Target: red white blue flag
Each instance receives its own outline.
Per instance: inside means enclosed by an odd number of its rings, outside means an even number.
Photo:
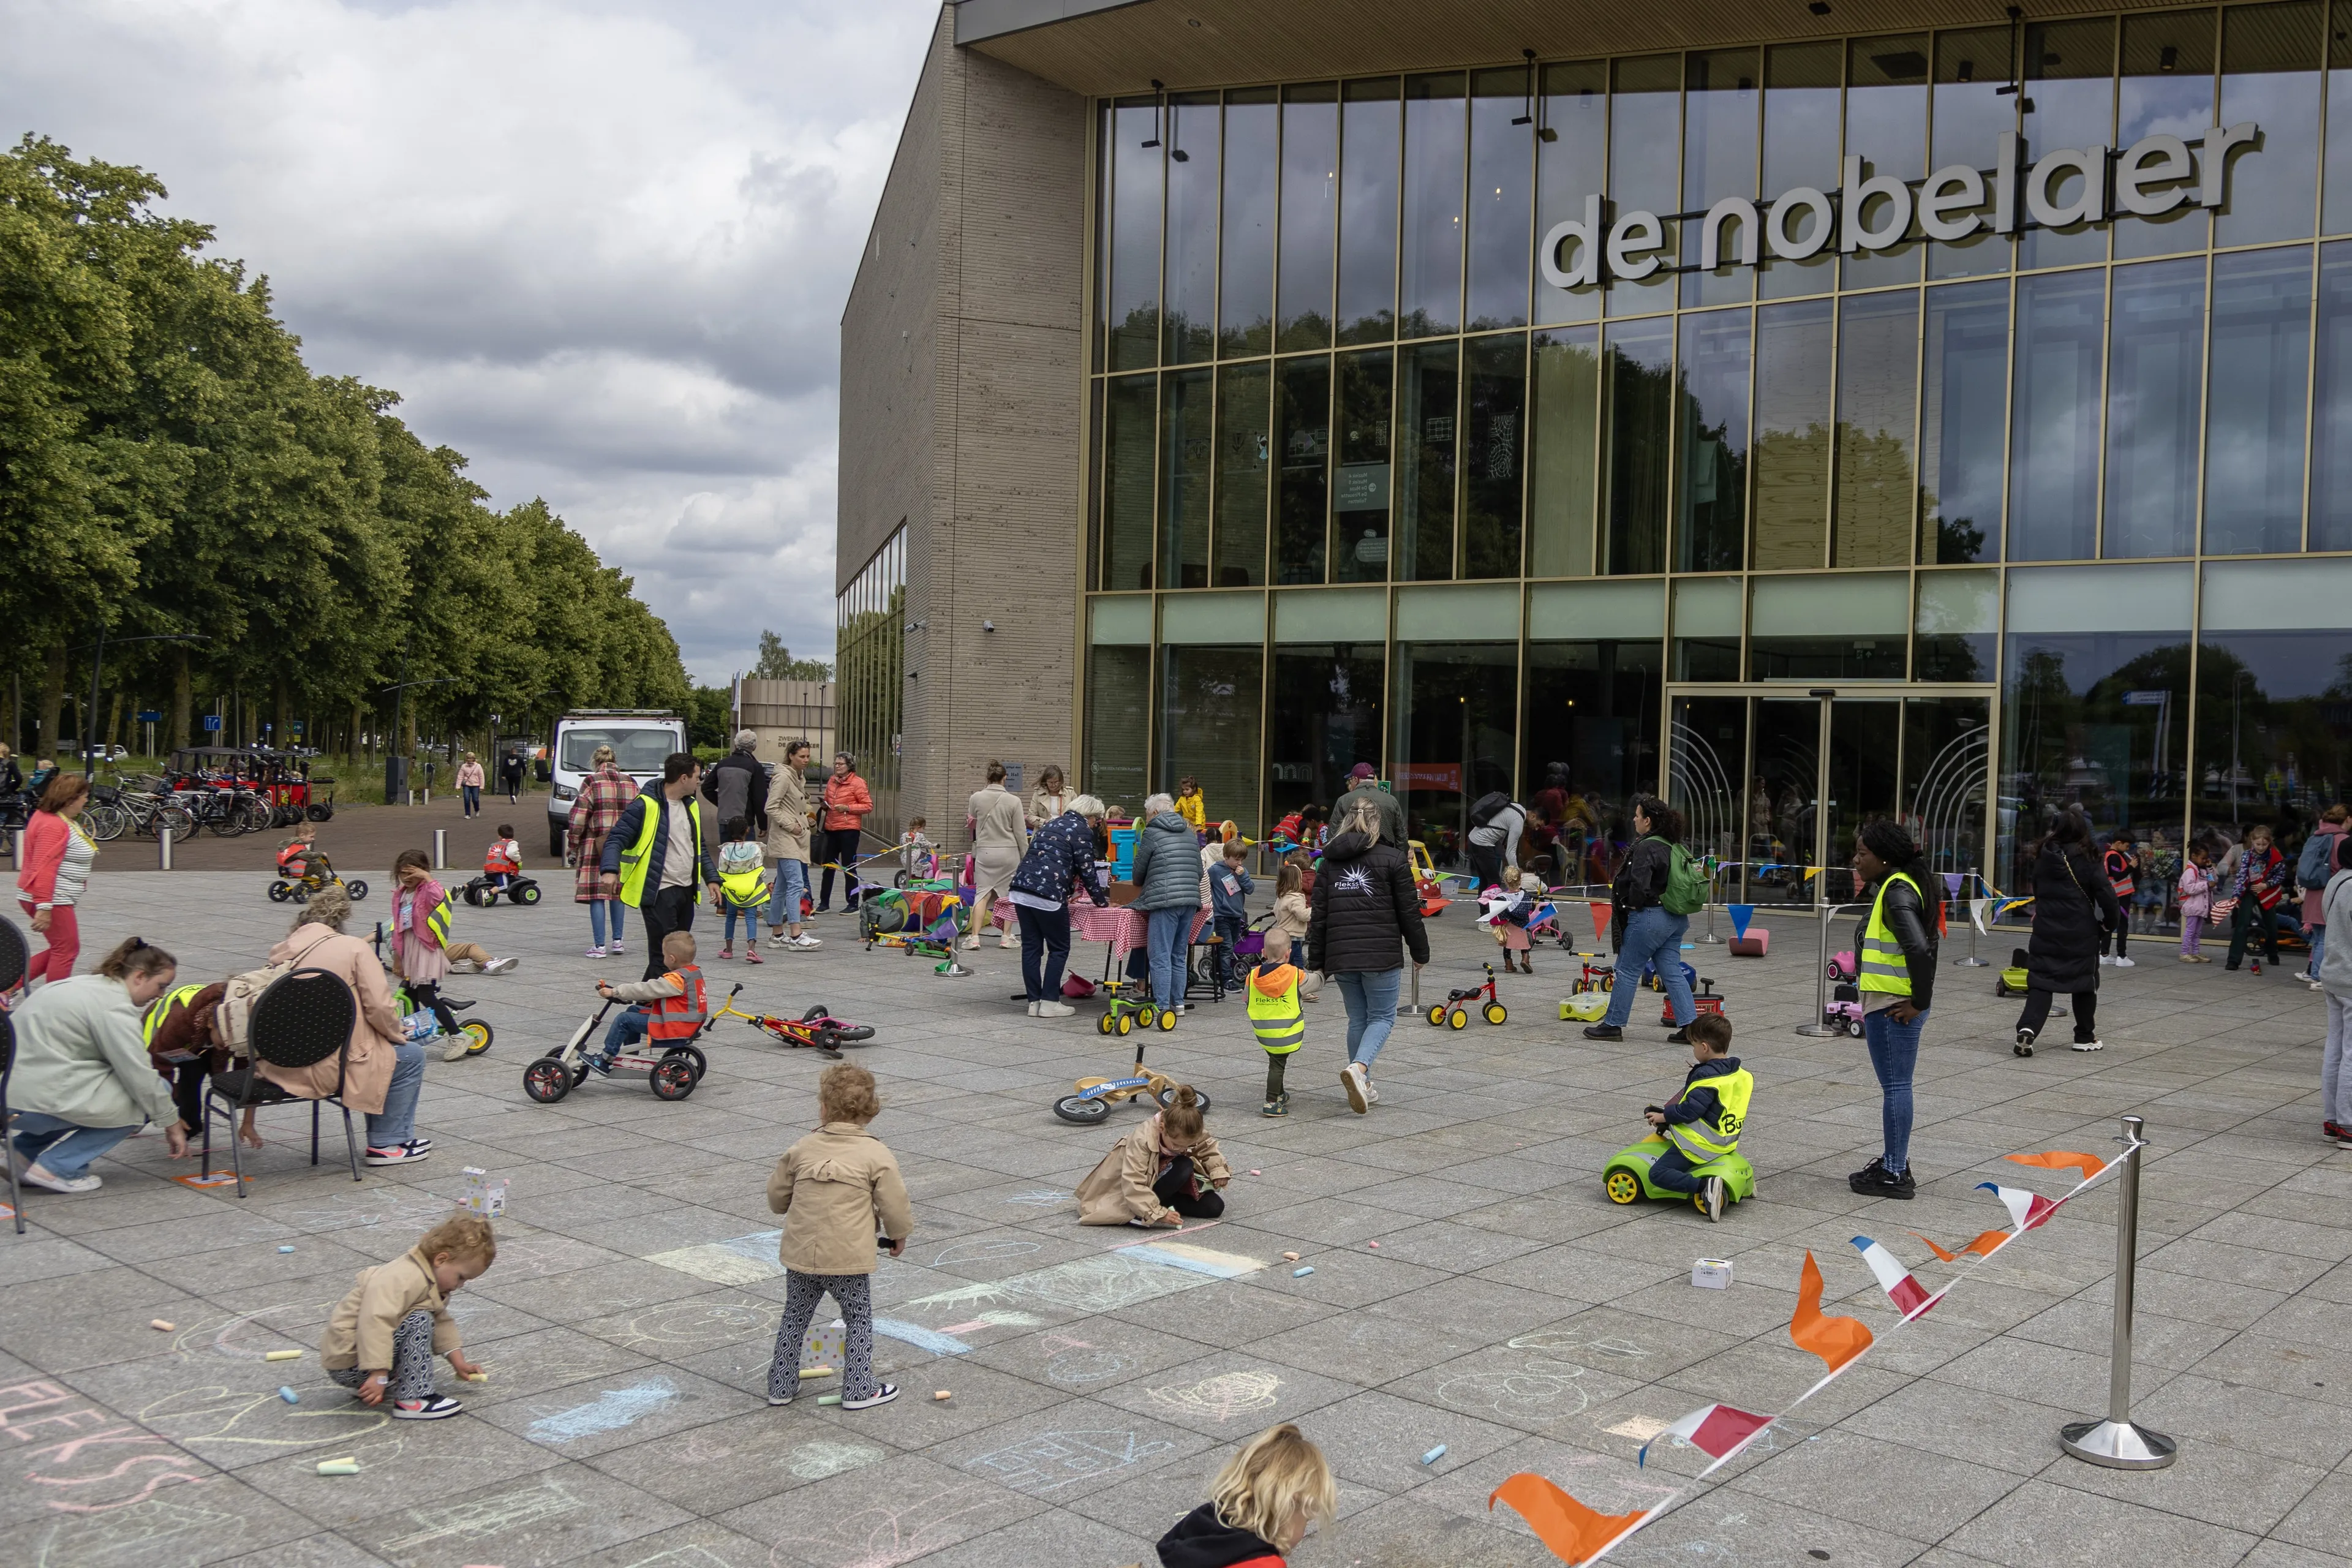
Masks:
[[[1935,1300],[1887,1248],[1868,1237],[1857,1237],[1851,1238],[1889,1299],[1907,1321],[1927,1310]]]
[[[2058,1205],[2055,1202],[2027,1190],[2009,1187],[1988,1182],[1978,1184],[1978,1190],[1992,1191],[2010,1212],[2015,1229],[2020,1233],[2042,1225]]]
[[[1701,1408],[1664,1429],[1640,1448],[1638,1464],[1645,1468],[1647,1453],[1652,1446],[1665,1438],[1679,1438],[1718,1460],[1733,1452],[1756,1433],[1770,1424],[1772,1416],[1752,1414],[1718,1403]]]

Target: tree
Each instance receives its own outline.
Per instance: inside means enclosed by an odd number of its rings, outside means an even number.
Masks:
[[[690,691],[687,710],[689,746],[726,749],[730,744],[733,731],[731,693],[728,688],[697,687]]]
[[[824,682],[832,679],[833,667],[827,660],[795,658],[775,632],[764,629],[761,635],[758,660],[751,673],[756,679],[789,679]]]

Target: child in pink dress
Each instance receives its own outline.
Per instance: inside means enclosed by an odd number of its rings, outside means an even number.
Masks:
[[[2201,934],[2210,911],[2212,900],[2211,877],[2212,851],[2209,843],[2200,840],[2189,844],[2179,881],[2181,935],[2179,961],[2186,963],[2210,963],[2201,952]]]

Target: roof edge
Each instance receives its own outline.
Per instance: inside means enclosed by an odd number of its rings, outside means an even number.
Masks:
[[[1056,24],[1075,17],[1145,4],[1149,0],[952,0],[955,13],[954,43],[963,46]]]

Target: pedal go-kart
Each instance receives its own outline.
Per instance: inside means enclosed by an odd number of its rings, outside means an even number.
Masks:
[[[822,1003],[813,1005],[799,1018],[744,1013],[732,1007],[732,992],[715,1016],[737,1017],[787,1047],[813,1048],[829,1060],[842,1060],[839,1045],[863,1043],[873,1038],[875,1028],[834,1017]]]
[[[1448,1026],[1456,1030],[1464,1029],[1470,1018],[1466,1004],[1486,998],[1480,1014],[1488,1024],[1499,1026],[1507,1021],[1507,1011],[1497,996],[1492,965],[1484,963],[1485,980],[1480,986],[1451,989],[1445,1001],[1430,1005],[1424,1014],[1431,1026]]]
[[[599,1010],[582,1023],[562,1047],[530,1062],[524,1070],[523,1085],[527,1094],[541,1104],[552,1104],[560,1100],[592,1074],[585,1058],[592,1053],[601,1054],[602,1041],[598,1028],[615,1003],[608,997]],[[691,1094],[708,1069],[708,1058],[696,1046],[683,1041],[656,1042],[648,1038],[614,1058],[612,1072],[646,1072],[654,1096],[667,1101],[681,1100]],[[720,1014],[715,1013],[701,1025],[697,1036],[709,1032]],[[720,1012],[726,1011],[742,987],[740,984],[730,991]]]
[[[1055,1100],[1053,1112],[1063,1121],[1082,1125],[1097,1124],[1106,1119],[1114,1104],[1147,1095],[1162,1108],[1172,1104],[1179,1083],[1144,1066],[1139,1046],[1131,1075],[1118,1079],[1080,1079],[1074,1086],[1076,1092]],[[1205,1111],[1211,1103],[1209,1095],[1195,1089],[1199,1105]]]
[[[503,889],[499,888],[492,874],[484,873],[465,883],[458,895],[467,906],[478,908],[494,907],[502,895],[512,904],[527,907],[536,905],[541,900],[542,891],[536,880],[520,873],[510,873],[508,885]]]
[[[341,887],[353,902],[364,900],[370,885],[362,879],[344,879],[329,868],[323,867],[318,873],[295,879],[279,876],[270,883],[268,891],[271,901],[307,904],[310,897],[329,887]]]
[[[1653,1135],[1612,1155],[1602,1172],[1604,1194],[1612,1203],[1628,1205],[1644,1198],[1688,1201],[1704,1212],[1704,1195],[1685,1194],[1655,1185],[1650,1179],[1651,1163],[1673,1147],[1664,1138]],[[1727,1200],[1733,1204],[1752,1196],[1755,1187],[1754,1169],[1745,1158],[1735,1152],[1693,1168],[1693,1176],[1723,1178]]]

